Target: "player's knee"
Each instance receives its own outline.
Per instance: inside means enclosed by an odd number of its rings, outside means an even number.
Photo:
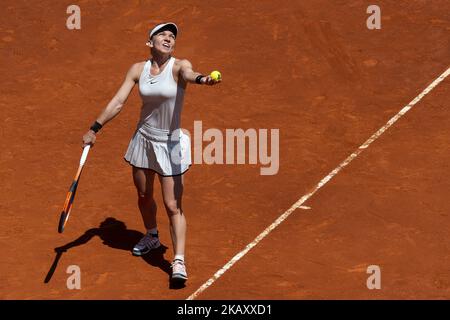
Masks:
[[[153,195],[152,192],[145,191],[139,190],[137,191],[139,200],[151,200],[153,199]]]
[[[176,215],[181,213],[181,207],[176,200],[172,200],[174,201],[164,201],[164,204],[168,215]]]

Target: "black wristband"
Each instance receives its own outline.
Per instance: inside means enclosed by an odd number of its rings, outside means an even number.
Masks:
[[[102,126],[99,122],[95,121],[95,122],[90,128],[90,130],[94,131],[96,134],[102,127]]]
[[[201,81],[202,78],[206,76],[203,75],[198,75],[195,80],[196,83],[198,84],[202,84]]]

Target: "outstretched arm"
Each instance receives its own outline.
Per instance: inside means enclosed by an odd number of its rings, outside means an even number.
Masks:
[[[180,69],[180,73],[184,80],[189,83],[196,83],[197,76],[198,77],[202,75],[202,74],[194,71],[191,63],[187,60],[181,60],[180,63],[181,67]],[[214,85],[222,81],[220,80],[214,80],[208,75],[209,76],[204,76],[200,78],[200,80],[201,84]]]
[[[135,63],[128,71],[124,81],[120,88],[99,116],[96,121],[99,125],[103,126],[119,114],[134,86],[138,82],[140,74],[140,67],[138,63]],[[83,146],[94,143],[96,139],[95,134],[97,133],[90,129],[83,137]]]

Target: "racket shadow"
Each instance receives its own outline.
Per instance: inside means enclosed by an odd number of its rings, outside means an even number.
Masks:
[[[125,223],[112,217],[108,217],[102,222],[100,224],[98,228],[93,228],[88,230],[77,239],[62,246],[55,248],[56,256],[44,280],[44,283],[49,283],[63,254],[73,248],[87,243],[97,235],[103,242],[103,244],[115,249],[124,250],[131,252],[134,246],[144,235],[139,231],[127,229]],[[171,265],[169,261],[165,259],[164,255],[168,248],[162,244],[159,248],[151,251],[147,254],[141,257],[145,262],[152,266],[160,268],[163,271],[170,277],[171,271]]]

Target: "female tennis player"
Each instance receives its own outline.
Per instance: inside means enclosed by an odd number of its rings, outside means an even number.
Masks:
[[[174,252],[171,279],[184,282],[188,279],[185,264],[186,218],[182,209],[183,175],[191,166],[190,138],[180,130],[180,119],[185,91],[188,83],[203,85],[214,85],[220,82],[193,70],[192,64],[188,60],[172,57],[179,28],[173,23],[159,24],[149,31],[149,39],[146,45],[150,47],[151,58],[146,61],[137,63],[131,66],[121,87],[88,131],[83,137],[83,146],[95,143],[97,132],[109,121],[119,114],[135,84],[139,84],[139,92],[143,102],[139,121],[135,132],[130,142],[124,158],[132,167],[133,180],[137,190],[139,207],[147,233],[133,248],[133,254],[140,256],[160,246],[156,218],[157,207],[153,197],[153,185],[155,172],[158,176],[163,194],[164,205],[170,221],[170,231]]]

